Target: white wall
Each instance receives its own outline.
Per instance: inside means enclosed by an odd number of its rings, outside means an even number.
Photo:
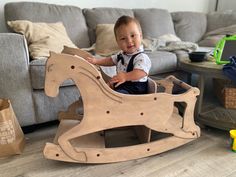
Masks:
[[[232,10],[236,10],[236,1],[234,0],[218,0],[218,6],[217,11],[221,11]]]
[[[49,0],[23,0],[25,1],[29,1],[40,2],[57,4],[64,5],[73,5],[78,6],[81,8],[103,7],[110,7],[131,8],[160,8],[169,10],[170,12],[177,11],[189,11],[204,12],[208,12],[213,10],[215,5],[215,0],[161,0]],[[1,0],[0,3],[0,32],[4,32],[7,31],[6,29],[3,10],[4,6],[7,2],[11,2],[24,1],[22,0]]]

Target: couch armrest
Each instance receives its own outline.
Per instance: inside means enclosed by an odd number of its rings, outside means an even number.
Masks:
[[[27,46],[26,41],[23,35],[12,33],[0,33],[0,92],[0,98],[8,98],[11,100],[14,111],[18,119],[21,126],[25,126],[35,124],[36,120],[32,96],[32,90],[29,73],[29,61],[28,50]]]

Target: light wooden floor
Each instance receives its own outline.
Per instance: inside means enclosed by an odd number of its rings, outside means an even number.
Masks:
[[[68,163],[49,160],[44,158],[42,152],[45,142],[52,141],[56,130],[56,126],[52,126],[38,130],[36,132],[25,135],[27,140],[26,146],[23,154],[0,159],[0,177],[78,177],[147,177],[227,177],[236,177],[236,154],[230,150],[230,139],[227,131],[222,131],[215,129],[211,129],[207,128],[202,130],[202,136],[198,139],[179,148],[154,156],[141,159],[124,162],[108,164],[92,165]]]

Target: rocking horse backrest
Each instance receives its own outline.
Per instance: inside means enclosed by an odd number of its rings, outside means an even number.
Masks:
[[[148,91],[149,95],[151,93],[156,93],[157,91],[157,85],[155,81],[153,79],[149,78],[148,79]]]
[[[88,52],[80,49],[78,48],[73,48],[65,46],[64,47],[62,53],[66,54],[75,55],[82,57],[82,58],[93,57],[93,55],[92,55]]]

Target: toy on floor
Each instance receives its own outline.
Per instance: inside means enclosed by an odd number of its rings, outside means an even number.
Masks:
[[[233,152],[236,152],[236,130],[230,130],[230,135],[232,143],[231,144],[231,148]]]
[[[116,92],[107,85],[102,76],[95,66],[89,63],[81,57],[63,54],[50,53],[50,57],[47,61],[46,66],[45,91],[48,96],[54,97],[58,95],[60,83],[69,78],[73,80],[80,92],[82,99],[74,103],[69,107],[68,112],[60,113],[60,124],[53,143],[47,143],[44,149],[44,156],[49,159],[81,163],[106,163],[130,160],[153,155],[178,147],[200,137],[200,128],[195,124],[193,114],[196,101],[199,94],[199,89],[190,86],[172,76],[158,82],[165,87],[165,83],[176,84],[187,90],[184,93],[175,95],[170,93],[156,93],[156,84],[149,80],[151,93],[143,95],[129,95]],[[106,148],[105,145],[105,136],[100,134],[104,131],[127,126],[137,127],[136,130],[141,143],[136,145]],[[154,141],[150,140],[153,131],[171,134],[171,136]],[[178,113],[175,103],[185,103],[185,109],[182,116]],[[76,107],[83,106],[83,114],[80,115],[75,112]],[[170,88],[166,87],[170,91]]]

